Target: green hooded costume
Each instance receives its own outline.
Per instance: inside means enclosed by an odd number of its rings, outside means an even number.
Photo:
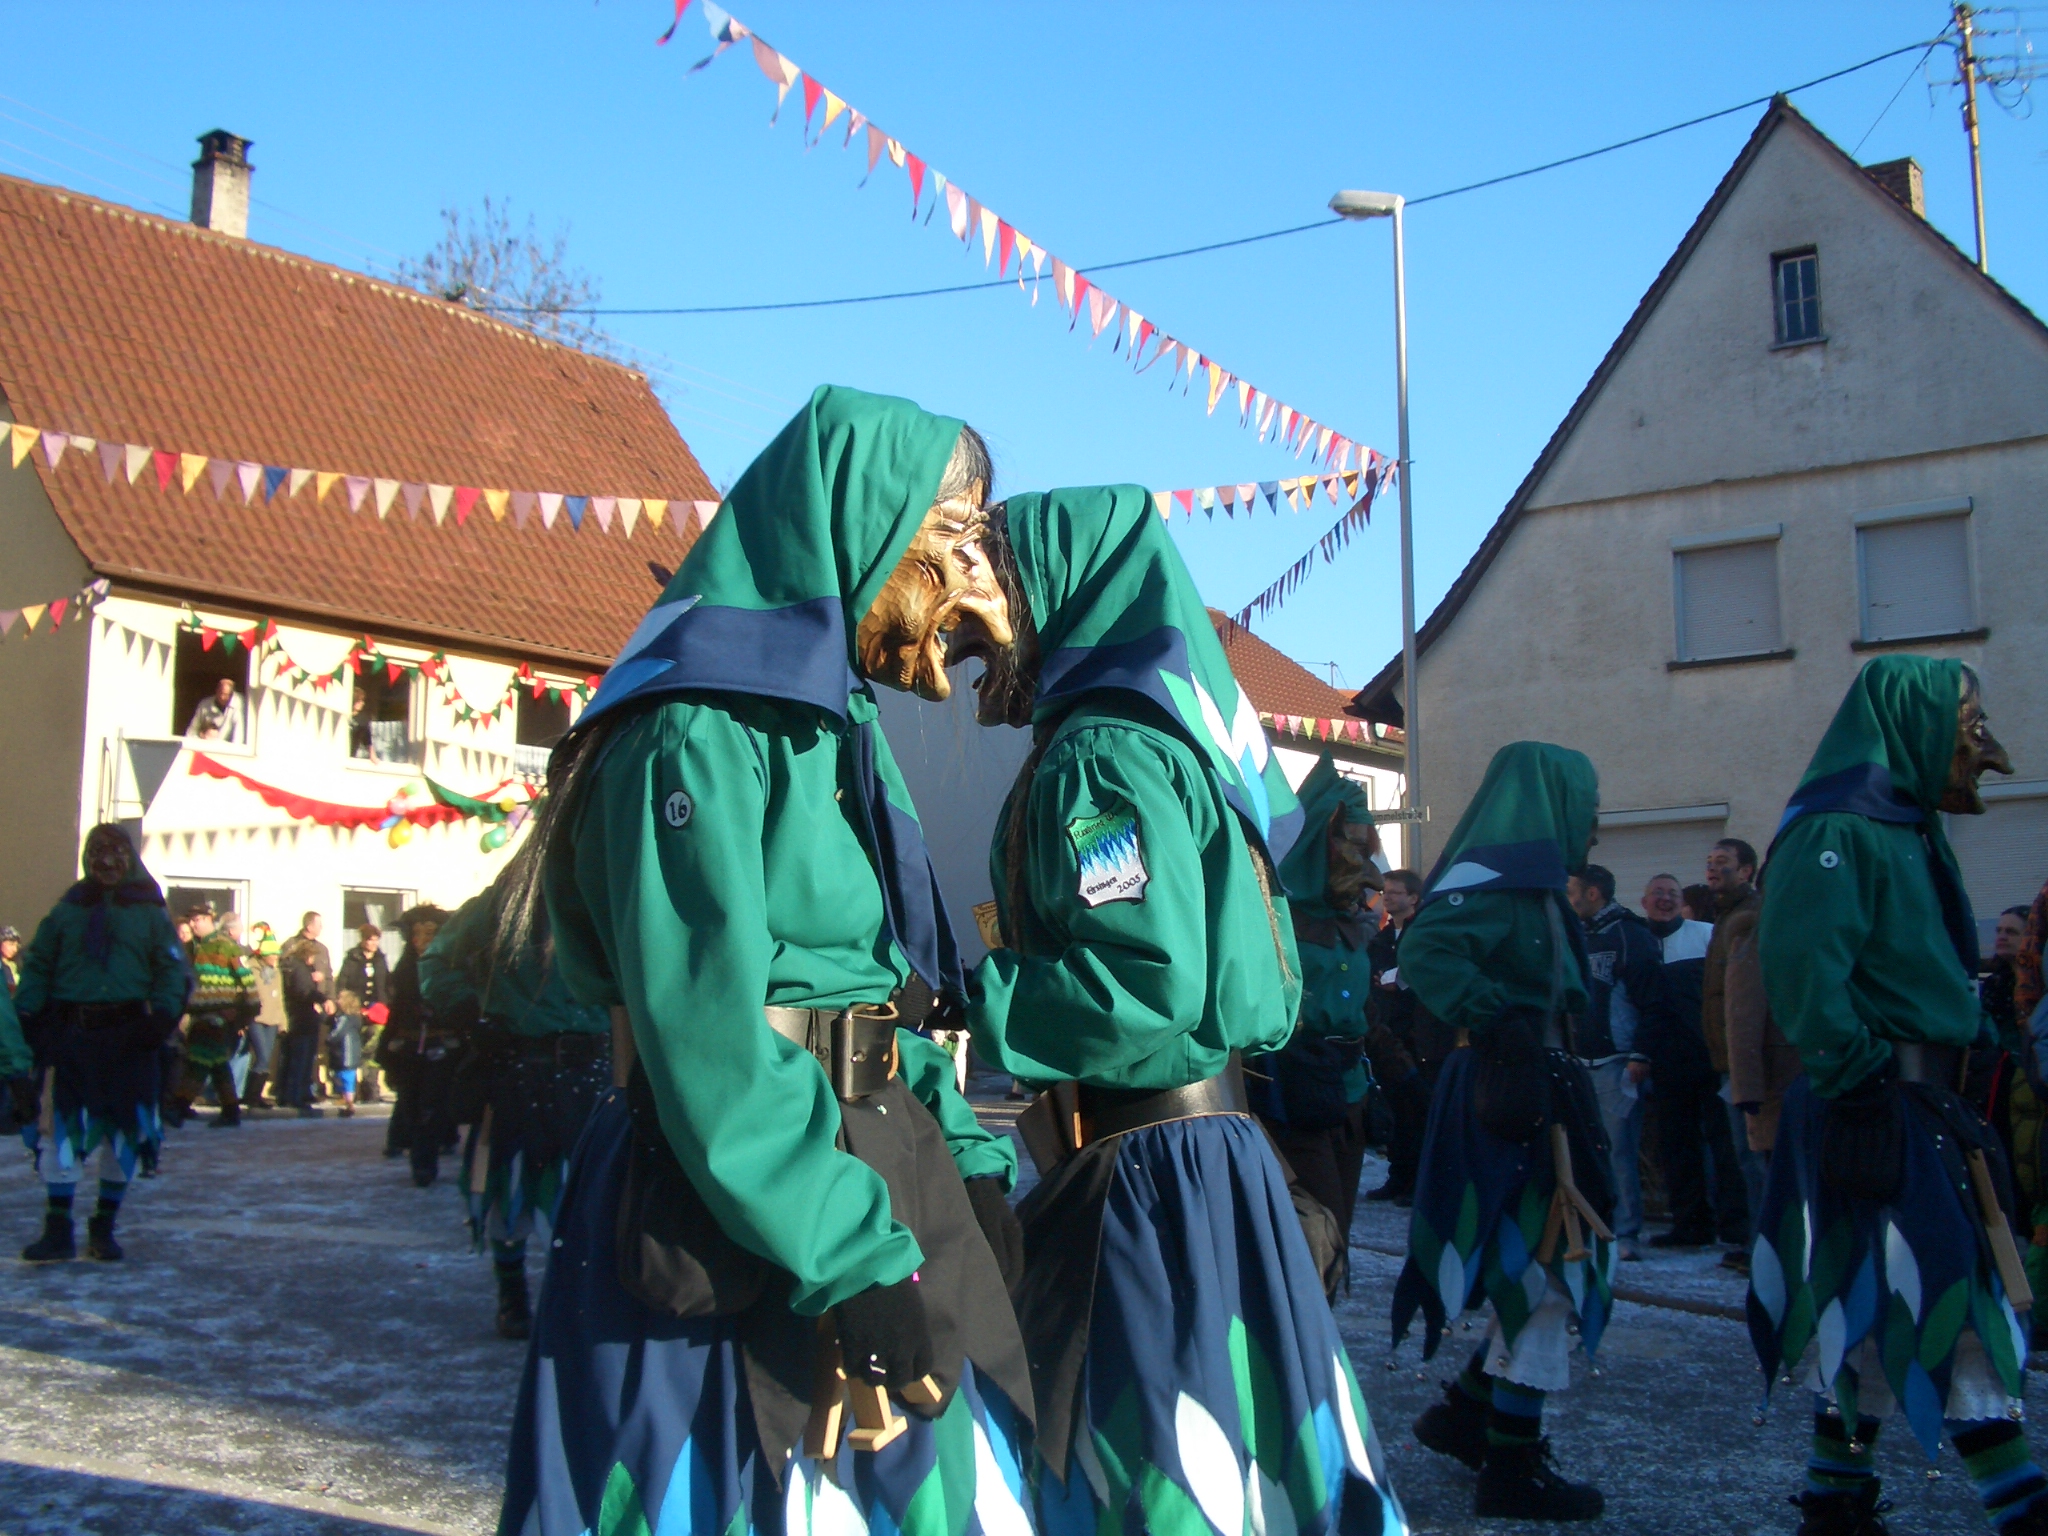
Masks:
[[[1341,1039],[1361,1039],[1368,1033],[1366,1010],[1371,992],[1365,949],[1372,927],[1351,913],[1339,912],[1328,904],[1328,837],[1336,824],[1372,825],[1371,801],[1362,785],[1338,772],[1333,756],[1325,751],[1298,788],[1303,817],[1300,833],[1279,871],[1292,910],[1302,978],[1300,1028],[1310,1035]],[[1370,1085],[1370,1075],[1361,1061],[1353,1064],[1345,1078],[1346,1103],[1360,1101]]]
[[[577,1002],[558,968],[550,965],[537,947],[530,947],[505,964],[491,964],[491,951],[498,924],[499,904],[496,885],[468,899],[439,931],[418,962],[423,1001],[445,1018],[474,1003],[482,1016],[501,1022],[516,1037],[531,1038],[559,1033],[608,1035],[610,1021],[604,1010]]]
[[[1955,748],[1963,666],[1956,661],[1893,654],[1866,663],[1839,708],[1796,791],[1771,850],[1759,931],[1764,975],[1773,1018],[1798,1050],[1815,1091],[1829,1098],[1857,1084],[1891,1058],[1891,1040],[1967,1046],[1979,1032],[1981,1011],[1973,982],[1976,956],[1974,924],[1938,810]]]
[[[832,1009],[886,1001],[922,959],[934,986],[944,983],[952,946],[925,865],[898,879],[915,837],[915,818],[857,664],[852,637],[930,508],[963,425],[900,400],[825,386],[748,469],[611,670],[578,731],[630,701],[650,701],[614,729],[595,784],[545,875],[558,964],[581,1000],[626,1008],[667,1141],[727,1235],[792,1274],[791,1307],[812,1316],[866,1288],[907,1278],[924,1257],[909,1228],[893,1216],[882,1176],[837,1146],[841,1108],[814,1059],[765,1024],[763,1005]],[[1012,1144],[982,1130],[946,1075],[926,1070],[939,1046],[899,1031],[906,1080],[921,1083],[964,1177],[1015,1178]]]
[[[1041,662],[1034,714],[1035,770],[1004,810],[990,862],[1007,947],[992,952],[977,971],[978,996],[968,1012],[977,1048],[997,1068],[1034,1083],[1075,1080],[1113,1089],[1170,1090],[1217,1075],[1233,1052],[1277,1047],[1292,1030],[1300,994],[1299,963],[1283,894],[1265,895],[1255,858],[1284,857],[1302,818],[1252,706],[1237,686],[1200,598],[1146,491],[1134,485],[1023,494],[1008,501],[1007,525],[1021,583],[1038,627]],[[1017,794],[1024,794],[1022,824],[1010,833]],[[1012,872],[1009,847],[1018,847],[1025,865]]]

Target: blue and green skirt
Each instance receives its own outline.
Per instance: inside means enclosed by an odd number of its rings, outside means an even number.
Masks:
[[[1141,1530],[1164,1536],[1213,1536],[1213,1532],[1400,1533],[1408,1529],[1278,1160],[1255,1120],[1222,1114],[1169,1122],[1098,1141],[1067,1161],[1023,1202],[1027,1276],[1017,1298],[1038,1404],[1039,1437],[1032,1481],[1038,1528],[1046,1536],[1087,1536]]]
[[[678,1318],[644,1305],[621,1286],[614,1240],[633,1127],[623,1091],[601,1099],[570,1164],[516,1411],[499,1536],[863,1536],[1032,1536],[1025,1510],[1020,1418],[1002,1393],[964,1361],[957,1387],[936,1419],[910,1418],[909,1430],[878,1453],[842,1450],[832,1462],[764,1454],[756,1404],[750,1394],[750,1328],[761,1320],[726,1316]]]
[[[525,1242],[537,1216],[552,1221],[561,1194],[570,1155],[599,1098],[611,1085],[610,1057],[602,1052],[563,1065],[523,1040],[493,1067],[488,1085],[486,1114],[470,1127],[463,1150],[461,1187],[467,1202],[473,1238],[480,1252],[486,1243],[507,1244]]]

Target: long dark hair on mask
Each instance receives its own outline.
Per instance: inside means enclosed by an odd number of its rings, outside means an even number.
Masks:
[[[522,843],[500,877],[501,891],[492,957],[515,954],[533,942],[547,943],[544,873],[559,844],[565,847],[614,730],[638,712],[629,710],[596,722],[589,730],[572,730],[552,752],[547,777],[547,794],[537,802]],[[963,425],[933,498],[937,502],[967,495],[978,485],[985,500],[993,486],[993,462],[985,439],[972,427]]]

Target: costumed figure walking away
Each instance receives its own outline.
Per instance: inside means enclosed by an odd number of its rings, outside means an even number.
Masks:
[[[1424,1357],[1433,1356],[1449,1321],[1483,1302],[1493,1310],[1487,1335],[1443,1396],[1413,1424],[1419,1443],[1478,1470],[1474,1514],[1485,1518],[1591,1520],[1605,1508],[1600,1490],[1562,1477],[1541,1429],[1545,1396],[1569,1386],[1574,1331],[1590,1357],[1610,1316],[1614,1251],[1608,1148],[1592,1083],[1578,1059],[1569,1019],[1588,1008],[1582,929],[1567,899],[1568,877],[1584,869],[1597,818],[1598,777],[1585,754],[1544,743],[1520,742],[1499,749],[1426,884],[1422,907],[1401,940],[1400,974],[1422,1006],[1469,1042],[1450,1052],[1434,1092],[1414,1200],[1407,1262],[1395,1288],[1392,1331],[1398,1343],[1418,1309],[1425,1319]]]
[[[532,1317],[525,1271],[527,1243],[537,1215],[553,1225],[569,1157],[598,1099],[611,1085],[609,1018],[602,1008],[579,1004],[553,961],[544,922],[517,948],[500,947],[497,939],[507,890],[527,882],[519,865],[535,856],[529,841],[491,887],[463,904],[419,959],[420,993],[437,1018],[467,1026],[480,1107],[465,1142],[461,1176],[474,1242],[492,1253],[498,1288],[496,1331],[507,1339],[527,1338]]]
[[[210,904],[195,907],[188,916],[193,936],[190,957],[196,981],[190,996],[184,1032],[183,1076],[173,1095],[181,1122],[210,1083],[220,1106],[211,1128],[233,1128],[241,1123],[241,1105],[235,1090],[231,1063],[244,1031],[262,1008],[255,977],[242,946],[218,926]]]
[[[1377,925],[1364,899],[1383,888],[1383,874],[1373,861],[1380,846],[1365,788],[1341,774],[1326,751],[1299,786],[1302,827],[1279,870],[1296,937],[1302,989],[1297,1027],[1284,1048],[1252,1059],[1254,1105],[1272,1133],[1301,1187],[1336,1218],[1340,1260],[1330,1279],[1348,1272],[1348,1239],[1367,1142],[1366,1099],[1376,1077],[1421,1092],[1415,1065],[1391,1030],[1367,1022],[1371,993],[1368,949]]]
[[[393,1105],[387,1131],[385,1156],[408,1156],[415,1185],[424,1188],[436,1182],[440,1151],[454,1143],[454,1126],[446,1115],[450,1084],[462,1044],[454,1028],[439,1026],[420,995],[419,960],[449,917],[445,910],[430,904],[411,908],[400,914],[397,925],[404,938],[404,951],[390,973],[390,1013],[375,1052],[393,1091]]]
[[[1835,715],[1787,809],[1767,860],[1759,938],[1771,1015],[1798,1051],[1805,1070],[1785,1097],[1751,1261],[1750,1330],[1768,1384],[1817,1351],[1805,1382],[1816,1394],[1801,1536],[1856,1536],[1883,1531],[1873,1447],[1883,1420],[1897,1406],[1930,1458],[1946,1433],[1963,1459],[1994,1527],[2008,1536],[2048,1534],[2048,1481],[2030,1458],[2019,1413],[2027,1339],[2014,1313],[2030,1299],[2010,1225],[2014,1205],[1999,1139],[1956,1091],[1980,1025],[1975,924],[1940,814],[1982,814],[1977,779],[1986,769],[2010,774],[2011,762],[1988,728],[1975,673],[1958,662],[1894,654],[1867,662]]]
[[[1407,1530],[1279,1158],[1248,1105],[1239,1053],[1275,1050],[1294,1030],[1302,988],[1292,922],[1275,867],[1303,818],[1250,704],[1238,688],[1193,583],[1142,487],[1118,486],[1019,496],[1007,503],[997,555],[1019,637],[977,682],[981,723],[1029,726],[1035,740],[997,829],[990,862],[1004,944],[978,967],[968,1015],[976,1049],[998,1069],[1042,1090],[1022,1120],[1043,1178],[1024,1203],[1025,1278],[1017,1293],[1039,1413],[1034,1488],[1039,1529],[1051,1536],[1112,1531],[1400,1532]]]
[[[185,1007],[189,974],[159,886],[140,865],[126,830],[105,822],[88,833],[84,849],[85,878],[70,888],[42,921],[22,961],[21,982],[13,1000],[43,1083],[37,1119],[22,1132],[48,1190],[44,1234],[22,1252],[30,1263],[74,1258],[73,1200],[81,1172],[98,1151],[98,1205],[88,1223],[88,1257],[116,1261],[124,1255],[113,1234],[121,1203],[141,1158],[161,1145],[159,1058]]]
[[[1020,1439],[1030,1406],[1029,1376],[998,1253],[1017,1254],[1011,1143],[983,1131],[956,1090],[945,1052],[898,1023],[965,982],[915,815],[879,725],[871,681],[943,700],[949,639],[1007,643],[1009,626],[981,547],[989,459],[976,433],[905,402],[827,386],[749,467],[553,757],[547,803],[535,822],[557,962],[580,998],[613,1009],[616,1088],[601,1101],[572,1161],[515,1421],[501,1532],[513,1536],[650,1531],[1024,1536]]]

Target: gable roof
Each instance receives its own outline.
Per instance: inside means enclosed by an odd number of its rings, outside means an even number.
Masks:
[[[1781,127],[1794,126],[1855,175],[1865,174],[1861,167],[1781,96],[1775,98],[1602,359],[1471,558],[1417,632],[1418,657],[1449,627],[1501,550],[1575,432],[1773,134]],[[2016,297],[1989,276],[1932,225],[1888,196],[1879,202],[1931,240],[1937,251],[2043,336],[2048,336],[2048,326]],[[1401,657],[1398,653],[1350,700],[1350,711],[1373,721],[1402,724]]]
[[[1212,608],[1206,610],[1223,646],[1233,675],[1256,710],[1263,714],[1283,713],[1318,718],[1344,718],[1351,698],[1221,612]]]
[[[21,179],[0,178],[0,393],[16,421],[102,440],[412,482],[670,499],[680,514],[657,531],[643,518],[634,537],[597,529],[494,521],[480,501],[465,526],[410,520],[401,501],[381,523],[370,506],[353,515],[339,486],[318,506],[312,490],[245,505],[233,489],[218,499],[204,476],[190,493],[159,489],[153,473],[108,481],[92,454],[65,454],[55,470],[34,462],[62,525],[94,571],[131,590],[591,670],[607,665],[658,590],[649,563],[674,568],[696,534],[687,503],[718,495],[641,374],[424,295],[319,262]]]

